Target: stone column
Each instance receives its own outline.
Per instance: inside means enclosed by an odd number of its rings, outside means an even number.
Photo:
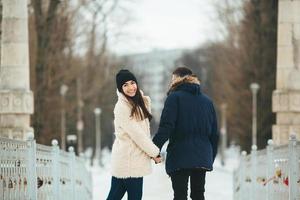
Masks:
[[[276,125],[273,125],[273,139],[276,144],[287,144],[290,132],[294,132],[297,134],[297,138],[300,139],[300,13],[299,15],[300,7],[300,0],[279,0],[278,28],[277,61],[277,72],[276,89],[273,93],[273,110],[276,114]]]
[[[33,95],[30,90],[29,73],[29,58],[28,35],[28,19],[27,0],[2,0],[3,8],[2,28],[1,49],[0,85],[0,136],[5,137],[21,139],[25,139],[27,133],[33,131],[30,125],[30,116],[33,112]]]

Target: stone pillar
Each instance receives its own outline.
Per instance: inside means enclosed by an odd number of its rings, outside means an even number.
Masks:
[[[299,15],[300,7],[300,0],[279,0],[278,26],[277,53],[277,72],[276,89],[273,93],[273,110],[276,114],[276,125],[273,125],[273,139],[276,144],[287,144],[289,139],[289,134],[294,131],[297,135],[298,141],[300,138],[300,13]]]
[[[28,19],[27,0],[2,0],[3,8],[2,28],[1,49],[0,85],[0,136],[5,137],[21,139],[25,139],[28,132],[32,132],[33,131],[30,125],[30,116],[33,112],[33,95],[30,90],[29,73],[29,58],[28,35]]]

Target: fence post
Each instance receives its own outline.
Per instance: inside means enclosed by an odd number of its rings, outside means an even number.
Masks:
[[[273,140],[271,139],[268,140],[267,153],[267,175],[266,179],[267,181],[270,177],[274,176],[274,167],[273,150],[274,152]],[[274,191],[272,187],[273,186],[272,182],[271,182],[267,184],[267,192],[266,199],[269,200],[273,200],[273,191]]]
[[[232,176],[233,185],[233,189],[232,187],[233,191],[233,199],[236,200],[238,199],[238,192],[240,191],[236,191],[236,189],[238,185],[240,177],[238,177],[239,172],[240,174],[239,169],[235,169],[233,172],[233,178]]]
[[[75,178],[75,171],[74,169],[76,164],[75,161],[75,155],[74,148],[71,146],[68,148],[70,160],[69,161],[70,166],[71,182],[71,193],[72,193],[71,195],[73,200],[76,200],[77,199],[77,195],[74,193],[76,192],[75,187],[75,183],[76,185],[75,180],[76,180]],[[76,173],[80,173],[81,172],[76,172]]]
[[[253,200],[257,199],[257,183],[256,179],[257,173],[257,147],[256,145],[252,145],[251,156],[251,191],[252,189],[251,194],[251,200]]]
[[[59,150],[58,141],[54,139],[53,141],[52,139],[52,158],[53,164],[52,168],[53,186],[53,199],[55,199],[59,200],[60,198],[60,194],[59,190],[60,186],[60,176],[59,159]]]
[[[34,134],[31,132],[29,132],[27,138],[28,155],[27,156],[28,160],[26,168],[27,168],[28,186],[28,195],[30,200],[37,200],[37,181],[36,162],[36,142],[34,138]]]
[[[241,163],[240,167],[241,166],[239,170],[240,172],[240,190],[239,199],[242,200],[247,199],[248,194],[247,193],[245,186],[245,182],[246,178],[245,174],[246,166],[246,159],[247,153],[246,151],[242,151],[241,156]]]
[[[290,136],[289,141],[289,200],[297,200],[297,188],[298,170],[298,165],[297,148],[297,142],[296,135],[292,133]]]

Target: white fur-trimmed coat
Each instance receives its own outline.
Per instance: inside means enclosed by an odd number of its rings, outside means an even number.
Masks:
[[[113,176],[118,178],[141,177],[149,174],[152,172],[151,165],[151,157],[156,157],[159,153],[159,148],[155,146],[151,139],[150,131],[150,127],[148,118],[143,120],[139,120],[139,121],[134,118],[130,117],[131,113],[131,107],[128,101],[125,96],[121,93],[117,91],[118,99],[114,109],[114,113],[115,139],[112,149],[111,167],[111,171]],[[147,109],[150,111],[150,97],[143,96]]]

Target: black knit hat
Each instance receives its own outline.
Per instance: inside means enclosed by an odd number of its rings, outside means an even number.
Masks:
[[[119,71],[116,76],[116,81],[117,87],[119,92],[122,92],[122,87],[125,82],[132,80],[136,82],[137,83],[136,77],[128,70],[124,69],[123,69]]]

